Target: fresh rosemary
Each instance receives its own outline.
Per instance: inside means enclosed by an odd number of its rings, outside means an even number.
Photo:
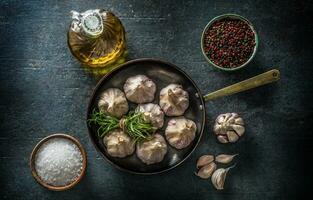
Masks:
[[[139,142],[149,137],[156,129],[152,124],[145,121],[143,115],[143,113],[137,112],[129,112],[129,114],[125,116],[120,120],[114,117],[110,116],[106,113],[99,111],[93,110],[91,117],[88,121],[89,125],[93,124],[98,126],[97,133],[99,137],[103,137],[112,130],[119,128],[122,128],[130,137],[134,139],[135,142]]]
[[[89,119],[88,120],[89,125],[94,124],[99,126],[99,128],[97,130],[97,135],[100,137],[104,137],[105,135],[106,134],[112,130],[113,130],[119,127],[119,120],[116,118],[108,115],[100,111],[97,111],[94,109],[91,115],[91,118]]]

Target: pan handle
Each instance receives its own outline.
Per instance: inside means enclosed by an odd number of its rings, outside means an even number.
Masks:
[[[204,100],[206,101],[213,100],[217,98],[234,94],[244,91],[261,86],[267,84],[274,82],[279,80],[280,76],[280,71],[276,69],[272,69],[274,70],[271,70],[261,74],[248,79],[229,86],[216,91],[208,94],[204,96]]]

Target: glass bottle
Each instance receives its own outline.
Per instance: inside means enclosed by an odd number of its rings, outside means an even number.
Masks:
[[[112,12],[106,11],[102,9],[96,9],[94,10],[88,10],[82,13],[79,13],[75,11],[71,11],[72,16],[72,20],[71,25],[68,32],[68,44],[72,54],[83,64],[87,66],[95,68],[98,67],[111,68],[118,63],[123,62],[125,54],[126,45],[125,32],[124,28],[121,22]]]

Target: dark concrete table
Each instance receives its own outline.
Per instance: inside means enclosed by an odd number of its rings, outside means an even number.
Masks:
[[[5,0],[0,2],[0,94],[0,164],[0,199],[176,199],[295,199],[309,192],[309,187],[311,172],[309,163],[312,159],[312,92],[312,22],[308,15],[312,11],[312,3],[292,1],[186,1],[112,1],[9,1]],[[129,52],[129,59],[145,57],[156,57],[175,63],[187,72],[199,85],[204,94],[273,68],[280,68],[282,77],[279,83],[207,103],[208,125],[201,143],[190,159],[176,169],[164,174],[152,176],[143,176],[133,175],[119,171],[101,158],[92,145],[88,137],[85,121],[85,115],[88,99],[98,79],[85,71],[71,55],[67,46],[66,32],[70,22],[69,10],[83,11],[89,8],[108,8],[119,16],[126,28]],[[201,53],[199,42],[202,30],[208,21],[214,16],[229,12],[241,14],[251,20],[257,29],[260,39],[260,48],[254,60],[247,68],[234,73],[227,73],[216,70],[207,64]],[[31,175],[28,164],[28,158],[34,145],[43,137],[55,132],[63,132],[75,135],[84,145],[88,154],[88,172],[80,184],[67,192],[54,192],[44,189],[35,182]],[[214,190],[209,180],[201,180],[194,175],[196,158],[205,153],[239,153],[236,166],[228,175],[224,192]],[[246,135],[237,144],[227,145],[218,144],[212,132],[212,124],[215,117],[223,112],[239,112],[247,123]]]

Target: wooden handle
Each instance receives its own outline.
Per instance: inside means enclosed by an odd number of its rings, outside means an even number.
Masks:
[[[240,82],[221,89],[214,92],[208,94],[204,96],[205,101],[207,101],[215,99],[221,97],[230,95],[244,91],[261,86],[267,84],[277,81],[280,77],[280,73],[278,69],[274,69],[256,76],[246,80]]]

